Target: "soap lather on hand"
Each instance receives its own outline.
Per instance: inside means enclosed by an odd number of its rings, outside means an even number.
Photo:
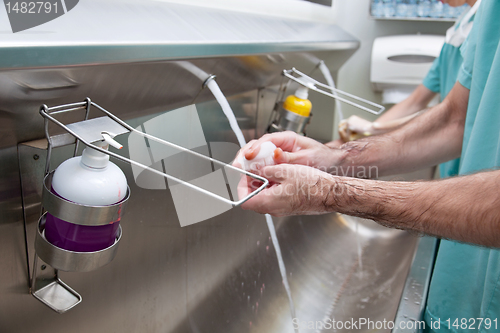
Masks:
[[[275,165],[275,155],[277,147],[272,142],[268,141],[262,143],[259,150],[256,156],[252,150],[248,151],[244,154],[240,154],[238,160],[239,163],[244,170],[249,171],[259,169],[265,166]]]

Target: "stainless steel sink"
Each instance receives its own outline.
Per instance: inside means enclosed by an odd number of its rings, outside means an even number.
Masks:
[[[324,331],[349,332],[354,330],[348,329],[328,330],[331,320],[346,322],[369,320],[374,322],[394,320],[407,274],[418,238],[406,232],[383,227],[372,221],[335,214],[317,216],[302,216],[284,218],[276,221],[278,235],[296,310],[296,318],[293,322],[289,306],[279,273],[274,251],[269,236],[264,235],[262,242],[257,241],[254,253],[246,259],[210,294],[191,313],[189,325],[193,332],[293,332],[296,327],[301,332],[320,332]],[[368,325],[358,331],[369,332]],[[254,223],[264,223],[262,218]],[[312,322],[315,328],[309,328]]]

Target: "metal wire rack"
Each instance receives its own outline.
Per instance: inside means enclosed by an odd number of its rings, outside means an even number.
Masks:
[[[197,152],[191,150],[140,131],[132,127],[116,116],[90,100],[90,98],[86,98],[85,101],[57,106],[51,107],[44,105],[40,108],[40,114],[45,118],[45,132],[49,142],[48,151],[48,162],[50,158],[51,151],[54,145],[54,140],[49,134],[48,129],[49,121],[54,123],[66,131],[66,137],[69,135],[77,140],[75,150],[75,154],[78,147],[78,143],[81,142],[90,147],[115,158],[134,165],[200,192],[206,195],[231,205],[235,207],[240,205],[259,193],[268,186],[269,181],[264,178]],[[178,150],[198,157],[258,180],[264,183],[245,197],[235,201],[226,198],[183,180],[138,162],[92,144],[93,141],[99,140],[102,133],[111,132],[115,135],[131,132],[158,143],[172,147]],[[68,125],[65,125],[53,117],[53,115],[77,110],[86,109],[85,121]],[[103,112],[105,116],[88,120],[88,116],[91,106],[92,106]],[[46,170],[46,175],[49,171],[49,165],[47,161]],[[69,138],[60,137],[59,140],[65,141]]]
[[[377,115],[381,114],[385,109],[385,107],[370,101],[338,89],[322,83],[303,73],[294,68],[287,70],[283,70],[283,76],[307,88],[355,107],[367,112]],[[281,83],[280,94],[278,96],[278,101],[283,100],[286,89],[290,81],[286,84]],[[366,105],[362,105],[356,102],[360,102]],[[370,109],[368,106],[374,107]]]

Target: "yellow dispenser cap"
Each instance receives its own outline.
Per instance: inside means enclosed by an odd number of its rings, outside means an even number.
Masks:
[[[309,117],[311,112],[312,107],[312,103],[307,99],[308,95],[308,88],[304,87],[300,87],[295,93],[295,95],[289,95],[284,102],[283,107],[286,110],[297,114],[305,117]]]

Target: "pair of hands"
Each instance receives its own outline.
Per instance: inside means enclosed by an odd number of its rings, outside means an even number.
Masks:
[[[380,120],[372,122],[360,117],[354,115],[340,122],[339,127],[339,133],[341,140],[336,141],[347,142],[369,136],[382,134],[396,129],[423,113],[426,110],[423,110],[406,116],[390,120],[386,119],[382,122]]]
[[[243,204],[241,208],[253,210],[260,213],[268,213],[275,216],[282,216],[302,214],[320,214],[326,211],[325,202],[335,182],[335,178],[327,173],[336,164],[342,154],[341,150],[327,146],[309,138],[301,136],[293,132],[279,132],[281,133],[268,134],[257,140],[253,140],[240,150],[233,165],[237,167],[241,167],[238,161],[240,154],[251,160],[258,154],[261,144],[266,141],[270,141],[275,144],[277,148],[274,153],[275,166],[267,166],[250,171],[270,180],[271,185]],[[238,194],[241,199],[259,187],[258,181],[248,177],[243,177],[238,186]]]

